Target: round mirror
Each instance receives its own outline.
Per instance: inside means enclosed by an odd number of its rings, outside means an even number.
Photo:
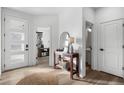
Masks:
[[[67,32],[63,32],[60,36],[60,41],[59,48],[61,49],[65,49],[63,48],[68,47],[69,43],[68,40],[70,37],[69,33]]]

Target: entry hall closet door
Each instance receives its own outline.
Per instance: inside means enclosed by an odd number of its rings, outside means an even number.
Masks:
[[[4,70],[8,70],[21,67],[28,66],[28,22],[26,20],[19,18],[7,15],[5,17],[5,55]]]
[[[124,21],[122,20],[115,20],[117,21],[106,22],[99,24],[101,25],[100,36],[100,43],[99,52],[100,54],[98,55],[102,55],[100,57],[100,61],[99,61],[101,66],[100,70],[104,72],[105,72],[118,76],[123,77],[123,69],[122,71],[123,65],[123,25]]]

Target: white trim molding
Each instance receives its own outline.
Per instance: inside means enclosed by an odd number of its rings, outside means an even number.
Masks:
[[[0,38],[1,36],[1,30],[2,32],[1,25],[1,13],[2,15],[1,10],[1,6],[0,8]],[[2,73],[1,68],[1,53],[0,56],[0,80],[1,78],[1,71]],[[1,52],[1,37],[0,39],[0,54]]]

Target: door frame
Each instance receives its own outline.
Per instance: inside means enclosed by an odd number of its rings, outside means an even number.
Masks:
[[[124,79],[124,47],[123,49],[123,51],[122,55],[123,59],[121,60],[123,60],[123,64],[121,65],[123,65],[122,69],[123,77]],[[123,37],[122,37],[123,39],[122,43],[123,41],[123,46],[124,46],[124,18],[123,20],[123,25],[122,23],[123,27],[122,25],[123,34],[122,32],[123,36]]]
[[[0,80],[1,78],[1,71],[2,73],[1,68],[2,64],[1,66],[2,62],[2,58],[1,60],[2,56],[2,52],[1,54],[2,50],[2,46],[1,48],[2,44],[2,41],[1,43],[2,39],[2,34],[1,36],[2,32],[2,8],[0,6],[0,55],[1,53],[0,60]]]
[[[4,8],[2,12],[2,31],[1,31],[1,38],[3,39],[1,41],[2,41],[1,56],[2,56],[2,62],[1,62],[1,70],[3,72],[5,71],[4,64],[5,64],[5,52],[4,52],[4,49],[5,49],[5,36],[4,35],[5,35],[5,18],[6,16],[12,16],[12,17],[16,17],[17,18],[23,19],[26,20],[28,24],[27,24],[28,25],[28,32],[27,32],[28,34],[27,34],[28,35],[28,45],[29,45],[29,23],[28,23],[28,20],[25,19],[20,17],[19,16],[11,15],[11,14],[7,14],[4,12]],[[29,50],[27,54],[28,54],[28,66],[29,66]],[[30,49],[29,49],[30,50]]]
[[[97,49],[98,45],[98,40],[97,27],[96,22],[90,22],[93,23],[93,29],[92,38],[92,42],[95,42],[91,44],[93,45],[92,48],[92,55],[93,53],[92,57],[92,61],[91,59],[92,63],[92,69],[94,70],[98,70],[98,53]],[[82,50],[83,54],[82,56],[83,60],[83,63],[82,61],[83,66],[82,71],[83,69],[83,76],[81,77],[85,77],[86,75],[86,39],[85,41],[86,37],[86,26],[85,28],[86,24],[86,21],[90,21],[89,22],[91,21],[87,19],[86,16],[86,11],[84,7],[82,10],[82,17],[83,15],[82,20],[82,24],[83,22],[82,27],[82,39],[83,37],[82,41],[83,51]]]
[[[92,47],[91,58],[91,69],[96,70],[95,64],[96,64],[95,60],[94,59],[94,48],[95,50],[94,43],[95,45],[94,41],[95,43],[94,35],[95,31],[94,33],[95,29],[95,24],[87,20],[85,20],[85,31],[84,29],[85,33],[85,37],[86,39],[86,32],[87,34],[86,29],[86,22],[88,22],[92,24],[92,29],[93,31],[91,33],[91,43]],[[86,63],[86,52],[85,53],[85,65]],[[86,50],[86,43],[87,43],[85,39],[85,50]],[[97,41],[96,40],[96,42],[97,42]]]
[[[35,42],[34,47],[35,49],[34,50],[35,54],[35,58],[38,58],[37,57],[37,50],[36,43],[37,45],[36,39],[37,41],[37,36],[36,31],[37,33],[37,27],[49,27],[50,29],[50,36],[49,34],[50,38],[50,42],[49,46],[50,44],[49,49],[49,60],[48,64],[49,62],[49,66],[51,66],[52,54],[52,48],[51,50],[52,44],[52,26],[50,25],[35,25],[35,29],[34,33],[35,37],[34,42]],[[36,60],[37,63],[37,59],[34,60]]]
[[[91,24],[92,24],[92,29],[93,31],[91,33],[91,43],[92,49],[90,49],[93,50],[94,46],[93,48],[93,41],[94,43],[93,39],[93,35],[94,27],[94,23],[91,22],[87,20],[85,20],[85,36],[87,32],[86,29],[86,24],[87,22]],[[93,56],[94,58],[93,54],[93,51],[92,51],[91,52],[91,69],[94,69],[94,63]],[[86,43],[85,45],[85,51],[86,49]],[[86,56],[85,56],[85,60],[86,60]],[[86,40],[85,41],[87,44]],[[86,51],[85,54],[86,55]],[[85,62],[86,65],[86,61]],[[87,38],[87,37],[86,36],[86,38]]]

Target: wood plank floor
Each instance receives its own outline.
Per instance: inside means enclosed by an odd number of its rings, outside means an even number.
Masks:
[[[26,67],[14,70],[9,71],[2,73],[2,76],[0,82],[1,85],[14,85],[19,81],[26,76],[30,75],[34,73],[43,72],[48,73],[46,72],[56,73],[59,79],[59,84],[62,85],[123,85],[124,83],[124,79],[121,78],[113,75],[102,72],[96,71],[90,70],[92,69],[87,69],[87,73],[86,77],[85,77],[82,79],[80,79],[75,76],[75,79],[73,80],[70,79],[70,73],[64,70],[57,69],[53,69],[53,68],[48,66],[48,62],[42,62],[44,63],[34,66],[30,67]]]
[[[87,75],[88,76],[84,77],[84,81],[86,81],[93,84],[100,85],[98,84],[103,85],[110,85],[108,84],[112,85],[110,84],[115,85],[113,84],[118,85],[116,84],[123,85],[124,83],[124,79],[120,77],[116,76],[103,72],[99,71],[101,72],[97,71],[94,71],[90,69],[88,69],[87,71]]]

